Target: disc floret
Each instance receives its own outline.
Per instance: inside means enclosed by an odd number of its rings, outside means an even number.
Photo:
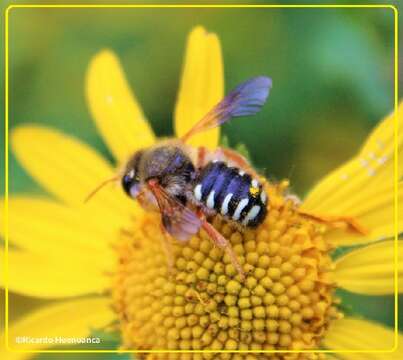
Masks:
[[[332,319],[340,317],[333,297],[332,262],[329,253],[333,247],[324,240],[326,227],[300,215],[294,202],[288,199],[284,194],[287,182],[276,185],[266,185],[270,201],[269,213],[264,223],[255,230],[250,229],[242,231],[216,217],[213,221],[214,226],[230,241],[246,275],[243,282],[227,255],[219,249],[214,247],[205,233],[201,232],[184,245],[173,240],[172,246],[175,259],[172,272],[167,265],[167,260],[161,242],[162,235],[158,226],[159,216],[145,212],[135,223],[131,231],[122,236],[117,246],[119,265],[113,284],[114,305],[119,317],[125,347],[134,349],[193,350],[211,349],[218,350],[260,350],[315,349],[320,347],[321,340]],[[175,353],[171,357],[181,358],[183,354]],[[196,353],[189,357],[198,358]],[[227,356],[236,358],[234,353]]]

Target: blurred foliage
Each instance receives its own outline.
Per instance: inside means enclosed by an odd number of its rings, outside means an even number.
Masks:
[[[86,67],[91,57],[102,48],[111,48],[119,55],[131,84],[156,132],[160,135],[172,135],[172,116],[181,68],[186,35],[194,25],[201,24],[218,33],[223,46],[227,90],[253,75],[266,74],[273,78],[273,89],[268,104],[260,114],[248,120],[238,120],[224,126],[223,132],[230,138],[232,144],[245,143],[257,167],[265,169],[267,175],[277,179],[289,177],[296,191],[302,195],[319,178],[351,155],[358,147],[373,125],[393,108],[393,12],[389,9],[247,9],[80,9],[13,9],[10,14],[10,128],[29,121],[56,127],[76,136],[95,146],[107,156],[107,151],[96,132],[85,103],[83,84]],[[11,191],[25,190],[28,182],[18,167],[13,166]]]
[[[223,127],[223,134],[231,146],[242,144],[257,167],[264,170],[270,179],[289,178],[295,191],[302,196],[322,176],[352,155],[359,147],[371,129],[379,120],[393,109],[393,13],[391,9],[113,9],[13,9],[10,14],[10,129],[25,123],[34,123],[57,128],[90,144],[112,161],[112,157],[98,135],[89,114],[84,95],[84,78],[87,65],[94,54],[102,48],[111,48],[118,54],[126,71],[127,77],[156,133],[161,136],[172,135],[172,117],[181,70],[186,36],[193,26],[200,24],[217,33],[221,39],[225,64],[226,90],[230,89],[247,78],[261,74],[272,76],[273,88],[268,103],[260,114],[246,120],[237,120]],[[352,303],[350,311],[393,325],[393,297],[366,297],[340,292],[340,296]],[[10,192],[43,192],[10,156]],[[36,304],[15,296],[15,310],[22,312]],[[127,357],[107,355],[96,359],[128,358]],[[57,357],[41,355],[41,359],[52,359]],[[96,357],[80,354],[79,359]]]

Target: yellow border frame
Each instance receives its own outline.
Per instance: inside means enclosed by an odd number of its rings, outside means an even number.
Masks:
[[[373,4],[361,5],[317,5],[313,4],[293,5],[271,5],[267,4],[257,5],[235,4],[231,5],[183,4],[172,5],[154,4],[119,4],[114,5],[100,4],[52,4],[47,5],[19,4],[17,5],[9,5],[4,11],[5,37],[5,200],[4,216],[5,220],[5,333],[5,345],[7,350],[12,352],[33,353],[393,353],[398,347],[398,180],[398,144],[397,140],[398,126],[397,110],[398,106],[398,8],[393,5],[377,5]],[[395,135],[394,140],[394,316],[394,345],[392,349],[370,350],[329,350],[325,349],[311,350],[191,350],[103,350],[53,350],[49,349],[43,350],[12,349],[9,345],[9,319],[8,308],[9,304],[8,289],[8,209],[8,177],[9,173],[8,152],[8,130],[9,96],[8,92],[9,76],[9,40],[8,36],[9,14],[11,10],[18,8],[375,8],[392,9],[394,16],[394,128]]]

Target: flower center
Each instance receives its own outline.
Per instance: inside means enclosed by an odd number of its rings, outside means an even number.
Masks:
[[[160,230],[158,214],[145,213],[133,223],[132,231],[124,233],[116,247],[119,259],[119,264],[113,283],[113,295],[114,307],[119,317],[124,346],[131,349],[188,350],[214,349],[223,350],[318,349],[331,320],[340,316],[332,296],[334,285],[331,275],[332,263],[329,253],[331,247],[324,238],[326,228],[300,215],[294,203],[283,195],[286,184],[266,185],[270,200],[270,207],[264,223],[255,230],[240,231],[233,226],[215,218],[212,224],[230,241],[247,278],[242,282],[230,259],[219,249],[215,247],[203,232],[186,243],[172,241],[174,264],[170,272],[166,254],[162,245],[164,239]],[[181,354],[177,353],[171,358],[180,358]],[[197,358],[195,353],[189,358]]]

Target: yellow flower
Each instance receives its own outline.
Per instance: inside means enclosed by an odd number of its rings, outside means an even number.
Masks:
[[[123,347],[137,349],[254,349],[318,349],[353,350],[390,349],[393,345],[393,331],[373,322],[343,315],[333,291],[337,287],[361,294],[378,295],[393,293],[393,182],[393,116],[388,116],[371,134],[358,154],[317,184],[298,209],[284,194],[288,183],[267,184],[271,209],[264,223],[256,230],[241,233],[215,218],[214,225],[230,240],[247,276],[243,283],[228,258],[201,233],[185,245],[173,243],[175,256],[174,273],[169,274],[161,240],[158,215],[143,211],[117,187],[107,187],[84,206],[83,199],[98,183],[114,174],[116,170],[90,147],[57,131],[34,125],[23,125],[12,132],[11,141],[14,154],[32,177],[52,194],[54,199],[29,195],[12,195],[9,200],[9,288],[11,292],[55,301],[11,323],[9,335],[10,348],[27,349],[43,349],[45,344],[16,344],[16,337],[78,337],[88,335],[92,329],[102,329],[115,322],[121,332]],[[98,130],[120,166],[136,150],[153,144],[156,139],[125,79],[116,55],[105,49],[95,56],[89,66],[86,82],[87,99]],[[224,95],[223,74],[220,44],[216,36],[197,26],[189,36],[182,79],[175,114],[176,135],[183,134]],[[302,211],[322,215],[352,217],[368,231],[364,236],[340,227],[335,228],[302,215]],[[218,144],[219,128],[194,137],[192,146],[205,145],[214,149]],[[367,244],[333,261],[330,255],[335,246]],[[172,358],[212,358],[214,354],[171,354]],[[14,352],[6,355],[7,359],[25,359],[31,354]],[[403,159],[403,131],[400,125],[398,137],[399,153]],[[245,358],[245,355],[221,354],[218,358]],[[338,354],[343,358],[356,359],[358,354]],[[399,182],[399,201],[403,199],[403,185]],[[397,114],[401,125],[403,116],[403,104]],[[382,353],[373,353],[371,359],[385,358]],[[402,178],[403,166],[399,166],[398,177]],[[266,357],[283,358],[287,355],[272,355]],[[403,225],[400,221],[398,232],[403,232]],[[148,358],[158,358],[158,354],[150,354]],[[263,358],[256,353],[249,358]],[[400,358],[397,353],[386,356]],[[300,358],[312,356],[305,352]]]

